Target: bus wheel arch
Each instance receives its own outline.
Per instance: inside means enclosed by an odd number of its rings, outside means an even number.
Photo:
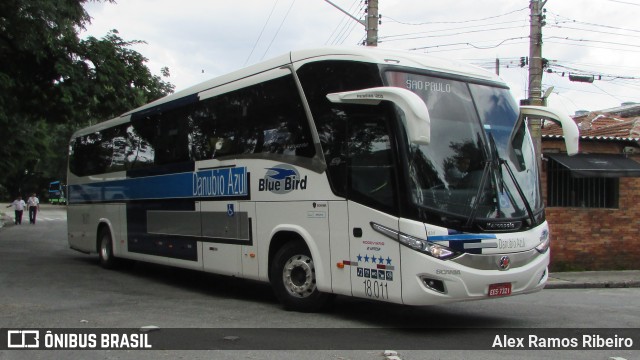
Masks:
[[[318,290],[316,283],[316,273],[314,261],[308,246],[304,240],[298,233],[284,231],[275,234],[271,242],[269,250],[269,278],[276,296],[286,309],[304,312],[313,312],[321,310],[327,303],[330,298],[330,294],[323,293]]]
[[[98,226],[97,235],[96,249],[99,258],[99,262],[102,267],[107,269],[111,269],[115,268],[117,263],[117,259],[114,255],[113,246],[113,239],[112,232],[107,223],[102,223]]]

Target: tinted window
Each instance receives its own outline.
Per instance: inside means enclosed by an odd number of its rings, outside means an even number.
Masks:
[[[84,176],[116,171],[135,170],[151,167],[165,167],[165,172],[183,168],[169,165],[184,164],[199,160],[233,157],[295,156],[311,158],[316,155],[307,118],[296,86],[292,76],[285,76],[198,102],[181,102],[171,107],[152,109],[132,116],[131,122],[74,139],[70,146],[70,171],[79,176]]]
[[[189,143],[191,156],[196,160],[220,158],[253,154],[267,154],[297,156],[312,158],[315,153],[309,126],[293,77],[287,76],[262,83],[246,88],[204,100],[199,103],[188,120],[190,124]]]
[[[347,180],[347,154],[346,141],[351,136],[347,134],[347,119],[359,116],[365,117],[367,113],[374,115],[377,110],[373,107],[332,104],[325,96],[330,93],[348,91],[381,86],[382,82],[377,65],[371,64],[343,61],[323,61],[304,65],[297,72],[314,118],[326,162],[328,167],[327,172],[334,193],[341,196],[346,196]]]
[[[310,106],[318,132],[327,166],[327,171],[332,188],[336,194],[384,211],[392,212],[397,208],[395,200],[395,170],[393,158],[390,119],[395,119],[394,107],[386,102],[376,106],[339,104],[331,103],[325,96],[330,93],[355,90],[383,86],[377,65],[345,61],[326,61],[303,65],[297,72]]]
[[[128,125],[124,124],[115,127],[79,137],[73,140],[70,145],[70,160],[69,165],[71,172],[79,176],[85,176],[96,174],[119,171],[124,171],[126,168],[127,156],[131,148],[127,143],[127,133]]]

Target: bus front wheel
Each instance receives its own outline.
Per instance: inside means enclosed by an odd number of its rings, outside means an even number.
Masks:
[[[272,265],[270,269],[270,279],[276,296],[286,309],[304,312],[314,312],[319,310],[326,304],[329,299],[329,294],[321,293],[317,288],[314,262],[307,247],[303,244],[299,242],[289,242],[279,249],[273,258]]]
[[[110,269],[114,268],[116,265],[116,259],[113,253],[113,243],[111,234],[108,228],[104,227],[99,233],[99,246],[98,251],[100,264],[103,268]]]

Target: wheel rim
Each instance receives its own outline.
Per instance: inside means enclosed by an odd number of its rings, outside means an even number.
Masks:
[[[287,261],[283,270],[283,280],[286,290],[292,295],[296,297],[303,298],[310,296],[316,289],[314,261],[309,257],[305,255],[297,255],[292,257]]]

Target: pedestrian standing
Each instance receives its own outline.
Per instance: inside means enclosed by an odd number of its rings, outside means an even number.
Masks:
[[[26,207],[26,203],[24,201],[21,196],[18,196],[11,204],[6,207],[10,207],[13,206],[15,210],[15,224],[21,224],[24,208]]]
[[[28,199],[27,201],[29,213],[29,218],[30,224],[35,224],[37,212],[39,211],[39,200],[35,193],[33,193]]]

